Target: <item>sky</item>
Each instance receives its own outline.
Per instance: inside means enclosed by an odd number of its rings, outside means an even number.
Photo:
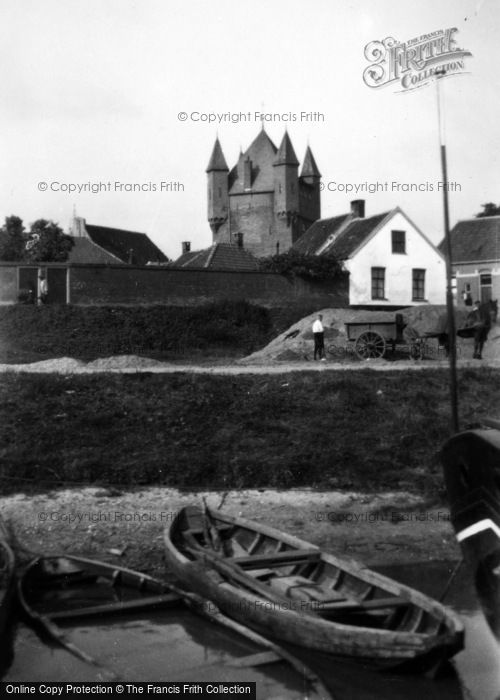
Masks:
[[[300,162],[309,143],[322,175],[322,218],[348,212],[350,199],[365,198],[367,216],[400,207],[435,244],[443,238],[442,193],[436,190],[441,176],[436,83],[406,92],[394,84],[374,89],[365,84],[362,74],[369,65],[364,52],[369,43],[391,37],[402,43],[439,30],[456,28],[456,43],[473,55],[464,59],[466,71],[440,81],[449,181],[455,184],[449,194],[451,223],[474,216],[485,202],[500,203],[499,161],[500,145],[499,3],[495,0],[316,0],[254,0],[251,4],[233,0],[186,0],[182,4],[164,0],[3,0],[0,47],[2,71],[0,126],[3,156],[0,166],[0,221],[12,214],[22,217],[26,226],[38,218],[52,219],[67,230],[74,211],[92,224],[145,232],[173,260],[181,254],[181,241],[190,241],[193,250],[209,246],[213,241],[206,214],[206,168],[217,134],[230,168],[263,126],[257,112],[269,115],[264,128],[277,146],[287,128]],[[374,193],[342,191],[342,185],[361,186],[365,183],[387,183],[387,188]],[[208,122],[208,115],[221,115],[220,123]],[[404,191],[409,184],[419,185],[419,191]],[[133,184],[142,187],[140,191],[128,191]]]

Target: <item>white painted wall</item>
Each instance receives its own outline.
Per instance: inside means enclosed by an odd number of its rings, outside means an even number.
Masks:
[[[345,261],[345,267],[350,273],[350,305],[374,305],[379,306],[435,304],[444,304],[446,299],[446,277],[445,260],[437,250],[411,223],[402,212],[396,212],[382,227],[359,251],[352,259]],[[371,299],[371,267],[385,267],[385,300]],[[412,268],[425,269],[425,302],[415,302],[412,298]],[[406,254],[392,254],[392,230],[401,230],[406,232]]]

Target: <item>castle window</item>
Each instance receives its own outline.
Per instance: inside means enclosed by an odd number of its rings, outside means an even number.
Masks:
[[[279,187],[278,190],[280,194],[282,191],[282,185],[283,184],[279,183]]]
[[[218,193],[219,199],[222,195],[222,191],[220,187],[218,189]]]

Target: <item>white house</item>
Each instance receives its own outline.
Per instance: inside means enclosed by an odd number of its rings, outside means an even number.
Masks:
[[[365,200],[356,200],[351,203],[351,211],[345,215],[316,221],[294,245],[293,249],[299,252],[318,255],[330,253],[343,263],[346,270],[350,273],[349,292],[349,304],[356,306],[366,306],[387,307],[445,303],[446,285],[445,257],[427,238],[399,207],[388,212],[365,218]]]

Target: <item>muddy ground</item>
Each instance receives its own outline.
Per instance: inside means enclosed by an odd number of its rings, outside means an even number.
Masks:
[[[167,574],[163,558],[163,533],[181,506],[201,502],[204,495],[209,505],[216,508],[222,504],[225,511],[271,525],[318,545],[330,551],[362,562],[369,566],[437,560],[458,560],[460,556],[446,506],[422,501],[421,497],[404,492],[375,494],[348,492],[323,492],[293,489],[289,491],[253,490],[218,493],[189,493],[166,488],[152,488],[130,492],[93,488],[62,491],[32,496],[18,494],[0,499],[0,511],[8,521],[19,545],[25,549],[24,555],[70,553],[95,557],[160,576]]]

